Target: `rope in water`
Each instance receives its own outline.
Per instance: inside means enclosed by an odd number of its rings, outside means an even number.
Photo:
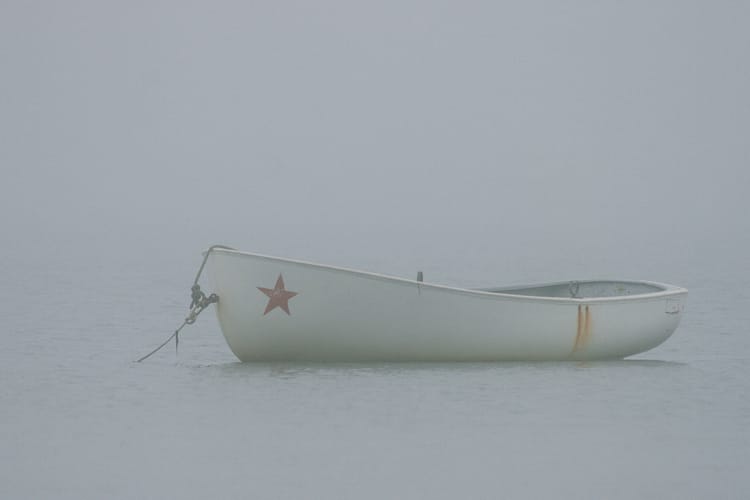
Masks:
[[[166,345],[174,338],[178,338],[179,331],[188,323],[183,321],[183,324],[169,337],[159,346],[152,351],[146,355],[135,361],[137,362],[141,362],[148,358],[157,352]],[[178,341],[176,341],[176,346],[178,345]]]
[[[190,312],[180,327],[160,345],[148,354],[136,360],[136,362],[141,362],[153,355],[169,343],[174,337],[176,353],[179,345],[179,333],[185,326],[195,323],[197,316],[211,304],[218,303],[219,299],[218,295],[213,293],[208,296],[202,291],[198,283],[208,258],[212,250],[219,248],[232,250],[231,247],[220,245],[212,245],[205,253],[204,258],[194,280],[191,290],[191,295]]]

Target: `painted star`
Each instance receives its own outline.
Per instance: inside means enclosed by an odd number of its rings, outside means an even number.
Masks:
[[[274,289],[260,287],[256,287],[268,297],[270,298],[263,314],[265,315],[277,307],[279,307],[289,315],[290,315],[290,309],[289,311],[288,301],[299,293],[285,290],[285,287],[282,275],[280,273],[276,283]]]

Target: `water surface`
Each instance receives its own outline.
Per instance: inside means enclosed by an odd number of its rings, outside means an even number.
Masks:
[[[539,497],[578,498],[742,498],[750,485],[747,473],[750,419],[746,292],[741,286],[743,275],[712,273],[670,257],[671,267],[659,261],[646,265],[683,279],[675,283],[691,288],[687,312],[675,335],[659,348],[625,361],[585,363],[363,364],[239,364],[225,345],[212,312],[206,313],[183,334],[178,356],[171,345],[142,364],[132,362],[164,339],[185,314],[188,286],[199,260],[197,250],[176,256],[61,249],[58,257],[46,255],[46,262],[32,250],[13,253],[3,271],[15,286],[2,289],[3,330],[0,353],[0,490],[4,498],[458,498]],[[493,285],[491,259],[478,259],[464,270],[446,258],[446,267],[433,266],[431,273],[449,282],[461,272],[469,284]],[[508,278],[509,282],[534,281],[534,268]],[[388,262],[362,262],[359,266],[385,272]],[[628,264],[613,275],[630,278]],[[551,260],[537,272],[555,268]]]

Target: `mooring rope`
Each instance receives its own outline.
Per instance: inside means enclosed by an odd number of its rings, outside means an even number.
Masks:
[[[208,296],[202,291],[198,283],[208,258],[212,250],[219,248],[232,250],[232,248],[224,245],[212,245],[205,253],[204,258],[194,280],[191,290],[191,296],[190,311],[180,327],[160,345],[148,354],[135,361],[141,362],[153,355],[169,343],[174,337],[176,353],[179,345],[179,333],[185,326],[195,323],[197,316],[211,304],[218,303],[219,297],[214,292]]]
[[[157,352],[166,345],[174,338],[178,338],[179,331],[188,323],[183,321],[183,324],[169,337],[159,346],[152,351],[146,355],[135,361],[137,362],[141,362]],[[176,340],[176,347],[178,343]]]

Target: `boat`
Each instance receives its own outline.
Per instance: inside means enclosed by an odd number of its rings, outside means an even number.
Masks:
[[[218,323],[231,350],[242,361],[324,361],[329,362],[416,361],[440,362],[605,360],[619,359],[649,350],[665,341],[676,329],[683,314],[688,290],[677,286],[649,281],[615,280],[572,281],[481,289],[469,289],[425,282],[420,273],[415,280],[253,253],[215,246],[204,253],[212,268]]]

